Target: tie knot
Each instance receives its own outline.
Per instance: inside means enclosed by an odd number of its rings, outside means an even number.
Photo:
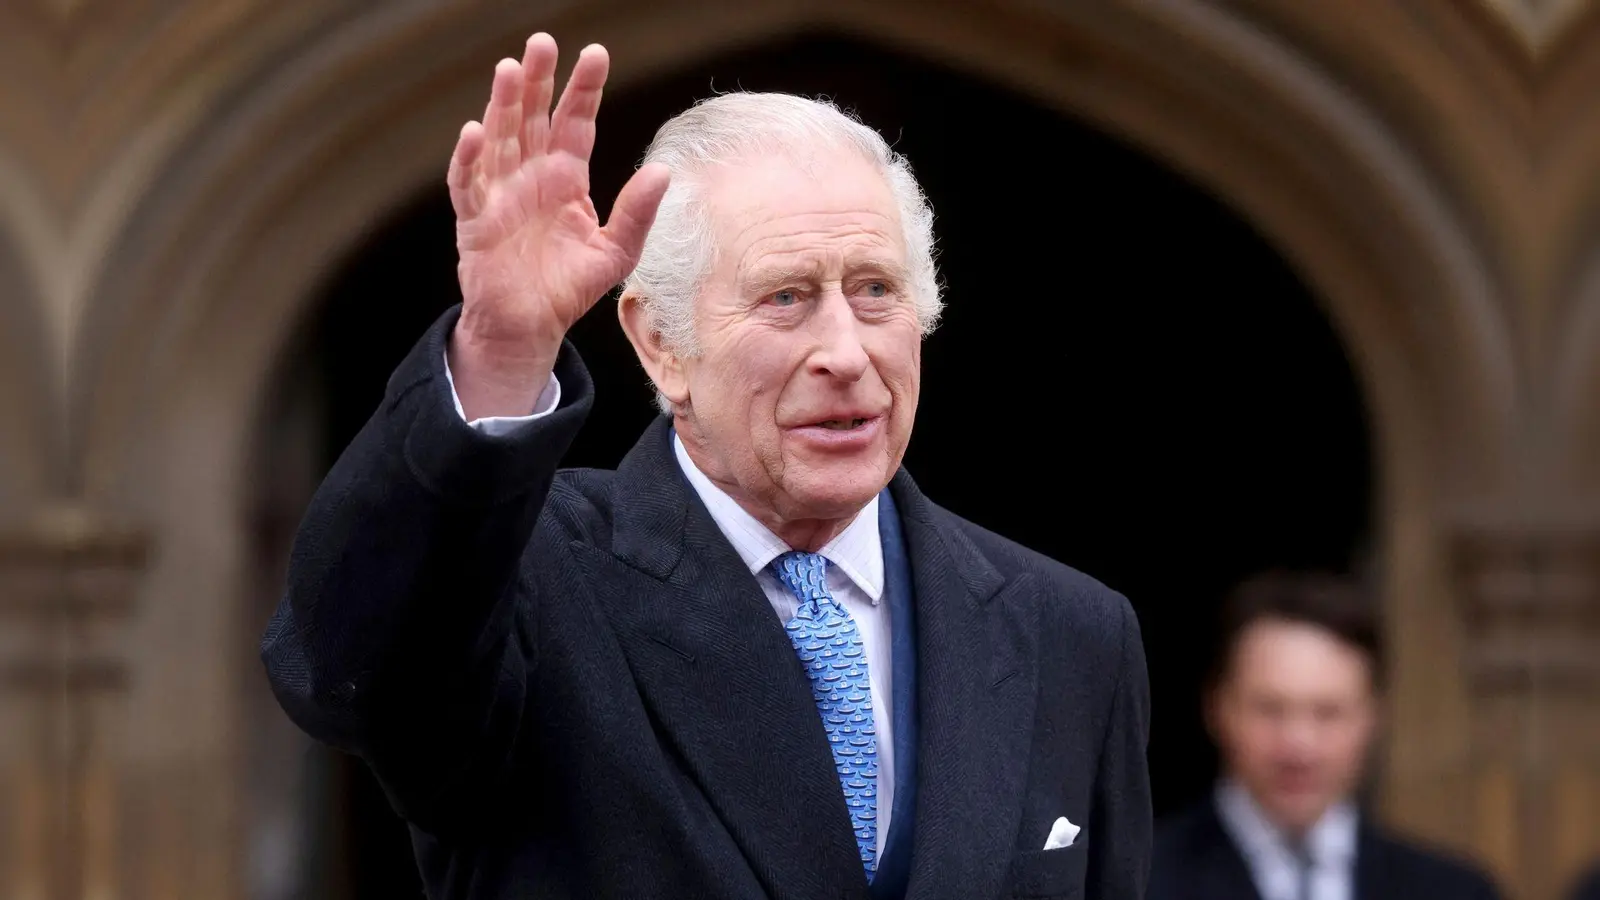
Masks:
[[[833,599],[826,582],[826,559],[820,554],[811,552],[791,551],[780,556],[774,560],[772,567],[780,582],[803,602],[818,602]]]

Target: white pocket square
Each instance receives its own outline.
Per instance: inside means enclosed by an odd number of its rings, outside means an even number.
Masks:
[[[1073,844],[1080,830],[1079,826],[1072,823],[1064,816],[1056,819],[1047,838],[1043,849],[1047,851],[1067,847]]]

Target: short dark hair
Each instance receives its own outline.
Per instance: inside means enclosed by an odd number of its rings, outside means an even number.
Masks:
[[[1314,626],[1329,632],[1341,642],[1360,651],[1367,658],[1374,687],[1381,690],[1385,682],[1386,670],[1383,642],[1373,595],[1353,578],[1325,572],[1303,572],[1276,570],[1257,575],[1240,584],[1229,596],[1224,605],[1208,687],[1217,688],[1228,676],[1239,644],[1245,633],[1258,622],[1277,620]]]

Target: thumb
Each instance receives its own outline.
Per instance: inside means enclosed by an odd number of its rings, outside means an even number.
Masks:
[[[625,258],[629,269],[638,262],[647,234],[655,219],[658,208],[670,182],[670,173],[666,166],[658,163],[651,163],[642,167],[632,176],[619,193],[603,232]]]

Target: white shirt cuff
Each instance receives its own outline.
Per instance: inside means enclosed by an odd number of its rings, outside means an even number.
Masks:
[[[456,389],[446,353],[444,367],[455,410],[468,425],[486,435],[496,437],[509,435],[523,426],[551,413],[559,406],[561,391],[559,381],[553,373],[534,405],[533,411],[529,415],[485,417],[468,421]]]

